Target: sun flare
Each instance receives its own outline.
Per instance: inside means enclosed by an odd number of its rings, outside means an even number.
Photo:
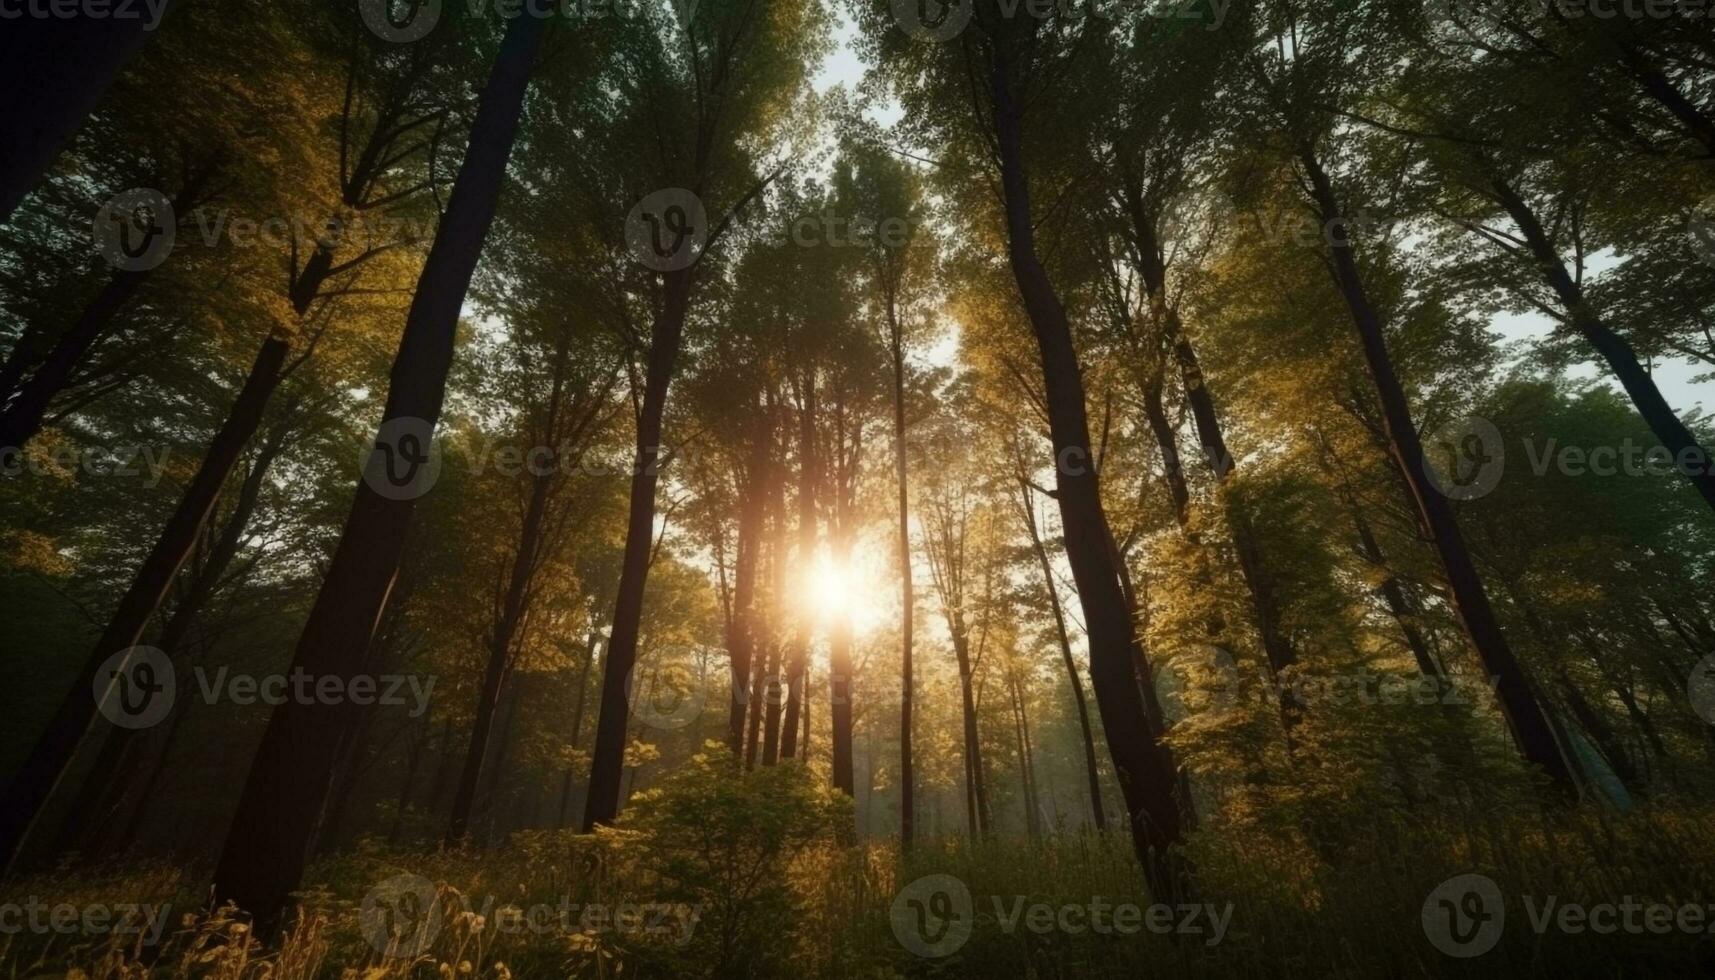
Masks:
[[[879,622],[882,612],[872,576],[868,572],[866,563],[856,555],[846,562],[837,561],[827,554],[822,554],[804,583],[806,605],[821,624],[830,626],[843,621],[858,635],[866,634]]]

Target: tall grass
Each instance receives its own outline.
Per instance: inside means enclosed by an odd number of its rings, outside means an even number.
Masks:
[[[1126,841],[1117,835],[1065,834],[1040,841],[944,839],[923,841],[903,855],[891,844],[817,843],[766,869],[791,897],[785,918],[759,940],[771,948],[747,967],[752,976],[855,978],[904,977],[1034,978],[1687,977],[1715,975],[1715,933],[1536,933],[1523,902],[1644,903],[1715,906],[1715,813],[1646,809],[1622,815],[1587,809],[1557,814],[1482,813],[1376,820],[1317,847],[1258,828],[1203,832],[1188,848],[1196,870],[1195,903],[1232,908],[1225,936],[1098,933],[1090,929],[1032,931],[1024,921],[1006,922],[1019,903],[1088,907],[1092,900],[1150,905]],[[79,975],[95,980],[151,976],[286,980],[326,977],[717,977],[704,944],[578,928],[512,936],[496,929],[497,910],[507,905],[647,902],[667,893],[721,903],[706,881],[665,881],[643,837],[621,832],[595,837],[540,832],[522,835],[495,851],[426,854],[367,847],[318,865],[294,926],[274,944],[258,944],[231,911],[198,908],[199,874],[153,866],[106,874],[54,875],[18,881],[6,888],[6,902],[34,895],[59,903],[174,902],[175,922],[158,949],[142,949],[134,938],[69,938],[20,933],[0,937],[0,977]],[[1421,918],[1425,897],[1449,876],[1473,872],[1492,878],[1505,898],[1506,923],[1499,945],[1474,959],[1448,957],[1427,940]],[[901,887],[930,874],[953,875],[969,890],[974,918],[968,940],[945,957],[922,957],[900,944],[890,912]],[[431,943],[407,956],[387,957],[366,940],[359,908],[374,883],[404,872],[435,881],[443,920]]]

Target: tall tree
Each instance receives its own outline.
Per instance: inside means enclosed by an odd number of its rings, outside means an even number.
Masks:
[[[999,208],[988,212],[1006,247],[1007,263],[1035,338],[1054,457],[1056,490],[1068,558],[1085,614],[1093,685],[1119,783],[1127,805],[1133,844],[1153,893],[1164,898],[1178,894],[1182,884],[1171,849],[1181,840],[1181,818],[1174,780],[1137,683],[1133,623],[1101,497],[1078,356],[1065,306],[1037,247],[1038,204],[1032,194],[1032,160],[1053,157],[1052,128],[1067,120],[1050,118],[1039,107],[1076,102],[1074,86],[1098,87],[1101,49],[1099,19],[1065,15],[1009,17],[1004,10],[986,3],[974,5],[970,24],[953,44],[926,45],[906,36],[883,44],[883,57],[902,82],[901,100],[921,117],[925,143],[969,154],[999,183]],[[973,92],[968,104],[944,101],[941,95],[953,89]],[[1052,102],[1036,97],[1050,83],[1060,87]]]
[[[470,142],[416,290],[393,367],[382,422],[336,552],[298,644],[293,665],[313,676],[349,680],[367,669],[369,643],[396,576],[398,564],[426,460],[422,457],[440,414],[460,311],[493,217],[546,21],[529,15],[509,21],[472,123]],[[288,701],[274,712],[245,785],[231,831],[214,876],[214,894],[248,911],[267,929],[275,927],[291,891],[299,885],[326,801],[342,735],[354,719],[349,707]],[[398,484],[389,464],[399,458],[409,463],[405,484]]]
[[[606,660],[584,829],[611,822],[619,812],[627,716],[626,681],[636,661],[639,624],[655,522],[655,492],[662,463],[662,420],[698,278],[707,272],[704,259],[717,250],[734,214],[760,195],[775,175],[756,176],[746,148],[756,143],[766,147],[778,136],[821,37],[820,9],[799,6],[789,9],[773,0],[717,0],[696,4],[683,27],[663,39],[652,27],[621,50],[629,69],[623,82],[634,103],[615,129],[609,150],[618,161],[644,161],[660,187],[681,187],[726,207],[703,231],[687,227],[685,234],[702,236],[687,255],[689,264],[672,261],[650,286],[650,319],[641,397],[638,401],[636,452],[626,550]],[[680,142],[658,139],[663,118],[688,137]]]
[[[6,109],[0,114],[0,222],[4,224],[66,146],[129,60],[140,51],[173,6],[172,0],[159,0],[151,4],[132,5],[100,16],[93,10],[75,11],[70,15],[15,17],[0,41],[0,90],[9,93]]]

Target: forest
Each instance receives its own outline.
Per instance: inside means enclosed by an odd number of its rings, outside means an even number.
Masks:
[[[1715,6],[1681,0],[0,0],[0,938],[0,978],[109,979],[879,978],[1709,977],[1715,958],[1715,421]]]

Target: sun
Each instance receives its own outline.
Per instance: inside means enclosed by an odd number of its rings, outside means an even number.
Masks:
[[[811,580],[811,594],[813,605],[818,612],[829,617],[841,616],[847,612],[850,601],[850,588],[849,577],[845,569],[839,567],[826,556],[822,556],[818,561]]]
[[[872,577],[865,572],[865,565],[855,554],[850,562],[841,563],[824,552],[819,556],[804,585],[804,600],[809,610],[822,625],[830,626],[843,621],[857,634],[867,633],[878,623],[881,612]]]

